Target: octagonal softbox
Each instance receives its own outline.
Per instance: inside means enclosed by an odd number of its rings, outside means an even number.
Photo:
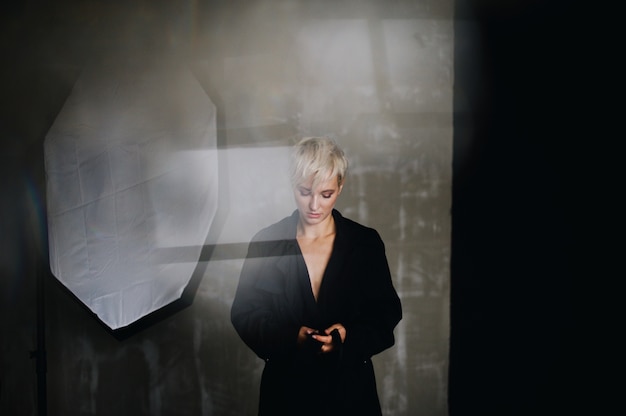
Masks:
[[[125,327],[180,298],[196,267],[206,237],[217,210],[218,181],[215,106],[189,70],[162,66],[158,69],[121,68],[113,67],[84,70],[44,140],[50,263],[53,275],[113,331]]]

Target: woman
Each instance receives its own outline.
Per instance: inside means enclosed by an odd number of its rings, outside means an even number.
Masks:
[[[244,342],[265,362],[260,391],[259,415],[377,415],[381,414],[371,357],[395,344],[393,330],[402,317],[400,301],[393,286],[382,240],[376,231],[343,217],[334,207],[343,188],[348,164],[342,150],[330,138],[306,138],[296,145],[292,163],[292,182],[297,209],[292,215],[260,231],[250,244],[231,311],[232,323]]]

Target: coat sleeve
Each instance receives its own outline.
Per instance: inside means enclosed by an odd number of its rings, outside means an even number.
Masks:
[[[346,325],[347,334],[344,344],[344,357],[359,360],[366,359],[394,345],[395,341],[393,330],[402,318],[401,303],[393,284],[386,256],[384,243],[376,231],[371,230],[372,233],[358,251],[357,269],[355,274],[357,278],[357,290],[359,295],[355,297],[352,318]]]
[[[244,342],[261,358],[265,360],[288,353],[296,348],[299,326],[287,319],[287,314],[280,310],[280,306],[284,288],[273,274],[272,262],[276,259],[271,257],[267,248],[269,244],[254,239],[249,245],[247,257],[244,262],[235,296],[231,309],[231,320],[235,329]]]

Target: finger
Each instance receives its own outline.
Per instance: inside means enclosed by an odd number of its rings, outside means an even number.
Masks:
[[[321,348],[320,347],[320,352],[323,353],[328,353],[332,351],[334,349],[334,345],[332,343],[330,344],[323,344]]]
[[[329,333],[333,331],[331,330],[337,329],[339,333],[342,343],[344,342],[346,337],[347,331],[345,327],[342,325],[340,324],[336,324],[329,328]]]
[[[325,331],[325,332],[329,334],[335,329],[337,329],[340,333],[345,331],[345,327],[343,325],[339,324],[334,324]]]
[[[324,335],[314,334],[313,337],[314,339],[319,341],[325,344],[329,344],[332,343],[332,336],[328,335]]]

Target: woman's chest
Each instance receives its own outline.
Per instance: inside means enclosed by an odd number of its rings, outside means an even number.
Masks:
[[[318,298],[319,291],[332,255],[334,238],[326,238],[324,239],[309,240],[305,239],[298,239],[299,246],[306,269],[311,289],[315,298]]]

